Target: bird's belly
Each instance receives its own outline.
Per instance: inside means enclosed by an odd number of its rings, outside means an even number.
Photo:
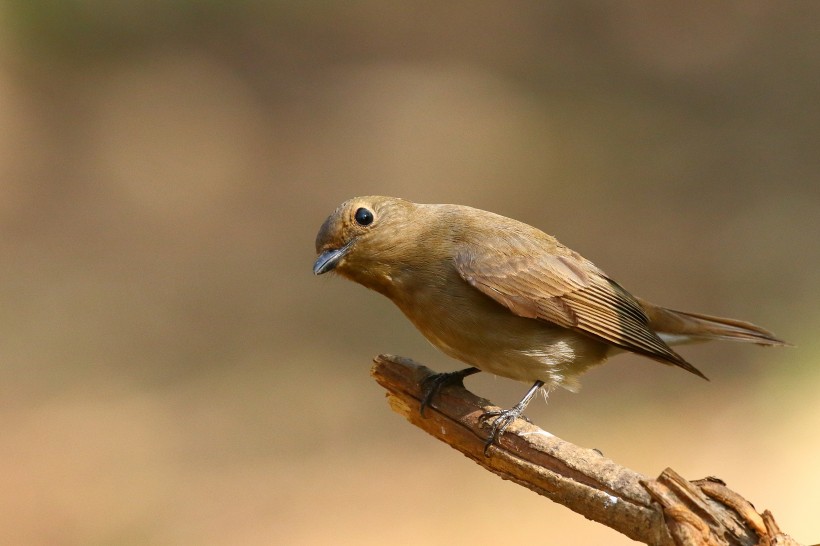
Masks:
[[[539,320],[519,317],[491,301],[481,312],[461,313],[457,305],[438,309],[434,317],[430,313],[421,318],[405,310],[407,316],[428,340],[447,355],[487,372],[512,379],[529,382],[541,380],[549,387],[561,385],[573,391],[577,386],[576,376],[606,358],[607,346],[601,342],[568,329]]]

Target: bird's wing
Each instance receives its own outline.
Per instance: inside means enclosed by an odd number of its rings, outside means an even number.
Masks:
[[[592,264],[577,254],[563,247],[561,253],[553,253],[534,247],[520,253],[503,252],[495,249],[471,245],[460,248],[455,257],[455,266],[464,280],[483,293],[506,307],[519,316],[547,321],[594,337],[629,351],[639,353],[662,362],[676,365],[705,378],[703,374],[677,354],[648,327],[648,318],[636,299]]]

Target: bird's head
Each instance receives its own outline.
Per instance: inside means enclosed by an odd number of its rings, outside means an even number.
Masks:
[[[334,271],[369,287],[375,278],[389,275],[389,269],[397,264],[398,258],[397,246],[401,243],[405,231],[413,226],[415,204],[401,199],[378,196],[363,196],[344,201],[325,221],[318,232],[315,245],[318,256],[313,267],[314,274],[320,275],[330,271]]]

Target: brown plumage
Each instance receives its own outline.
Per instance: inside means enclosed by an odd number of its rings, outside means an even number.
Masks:
[[[747,341],[763,345],[783,345],[773,334],[750,323],[665,309],[636,298],[588,260],[558,242],[554,237],[526,224],[496,214],[464,206],[419,204],[391,197],[369,196],[347,200],[323,223],[316,240],[317,259],[313,268],[316,275],[332,270],[390,298],[429,341],[445,353],[478,369],[517,380],[536,382],[529,396],[538,388],[560,386],[574,390],[580,374],[619,351],[631,351],[705,377],[668,345],[715,339]],[[497,421],[489,442],[527,405],[524,400],[517,412],[503,412]]]

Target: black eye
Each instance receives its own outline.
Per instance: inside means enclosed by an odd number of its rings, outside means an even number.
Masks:
[[[374,218],[372,212],[365,208],[359,208],[355,213],[354,217],[357,223],[362,226],[366,226],[372,223]]]

